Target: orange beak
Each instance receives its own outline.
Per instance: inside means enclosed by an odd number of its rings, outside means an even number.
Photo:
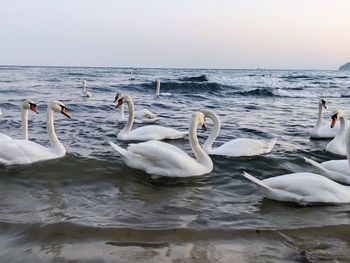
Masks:
[[[336,119],[336,117],[332,117],[331,123],[330,127],[333,128],[336,124],[337,117]]]

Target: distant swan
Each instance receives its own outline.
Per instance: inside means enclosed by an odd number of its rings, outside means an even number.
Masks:
[[[336,127],[331,128],[329,124],[322,124],[323,118],[323,109],[327,109],[326,102],[323,98],[319,102],[318,107],[319,105],[318,118],[315,126],[310,132],[310,136],[311,138],[320,139],[334,138],[336,135],[340,127],[338,123],[334,126]]]
[[[344,156],[347,156],[346,147],[346,137],[348,126],[347,117],[345,111],[339,109],[334,112],[333,112],[331,125],[332,129],[336,124],[337,119],[341,120],[340,121],[340,128],[338,132],[332,141],[329,142],[326,146],[326,151],[328,151],[332,153]]]
[[[27,140],[12,140],[0,141],[0,163],[5,165],[22,164],[29,164],[35,162],[52,159],[63,157],[66,153],[66,150],[62,143],[58,140],[54,127],[54,112],[59,112],[66,116],[70,118],[67,109],[63,103],[58,101],[54,101],[48,106],[47,113],[47,128],[50,141],[51,147],[48,148],[34,142]]]
[[[265,142],[258,140],[247,138],[240,138],[231,140],[212,150],[212,145],[219,134],[220,130],[220,121],[217,115],[211,110],[206,109],[202,111],[206,117],[210,118],[214,122],[213,131],[210,135],[205,142],[203,146],[204,151],[211,155],[218,155],[235,157],[244,156],[253,156],[271,152],[272,149],[276,142],[276,139],[274,139],[269,142]]]
[[[85,97],[92,97],[92,95],[88,90],[87,92],[87,87],[86,80],[83,80],[82,83],[82,95],[80,96]]]
[[[0,118],[3,114],[1,108],[0,109]]]
[[[344,183],[350,184],[350,129],[348,129],[347,136],[346,145],[347,155],[347,159],[343,160],[332,160],[324,162],[320,164],[315,161],[305,157],[304,158],[306,162],[312,165],[317,169],[319,173],[333,180]]]
[[[30,110],[38,114],[37,106],[32,100],[26,99],[21,104],[22,125],[22,132],[23,138],[24,140],[28,140],[28,111]],[[0,141],[5,140],[11,140],[12,138],[4,134],[0,133]]]
[[[321,175],[310,173],[295,173],[278,176],[262,180],[260,180],[253,176],[245,172],[244,171],[243,176],[255,184],[261,193],[268,198],[273,200],[297,203],[301,205],[319,204],[321,203],[328,204],[350,203],[350,187],[339,184]]]
[[[210,173],[214,167],[211,159],[202,149],[199,144],[196,130],[198,126],[202,126],[203,129],[207,129],[204,122],[204,116],[202,112],[197,112],[192,114],[192,116],[189,131],[189,139],[192,150],[196,158],[195,160],[176,146],[166,143],[154,140],[130,145],[126,150],[111,142],[108,143],[117,151],[127,166],[144,171],[149,174],[153,175],[169,177],[184,177],[197,176]]]
[[[162,95],[163,96],[171,96],[174,94],[168,93],[160,93],[160,80],[158,79],[155,80],[156,88],[156,97],[158,97]]]
[[[146,109],[142,109],[142,110],[135,111],[134,116],[134,122],[137,123],[154,123],[158,122],[161,118],[157,117],[155,114],[150,111]],[[119,117],[119,121],[123,121],[125,120],[124,109],[124,105],[123,103],[120,107]]]
[[[116,97],[114,102],[117,102],[116,108],[125,103],[128,105],[129,113],[128,120],[126,126],[119,132],[117,136],[118,140],[129,141],[145,141],[152,140],[173,139],[178,139],[182,138],[186,136],[187,132],[181,132],[174,129],[156,125],[151,125],[145,126],[132,130],[131,131],[134,120],[134,107],[132,99],[129,95],[125,95],[122,93],[117,93]]]

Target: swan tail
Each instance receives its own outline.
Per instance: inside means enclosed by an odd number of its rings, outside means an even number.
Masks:
[[[268,144],[268,146],[266,150],[267,154],[269,152],[271,152],[277,141],[277,138],[275,138],[271,140]]]
[[[118,152],[120,156],[125,157],[126,157],[131,154],[126,150],[117,145],[110,141],[109,142],[109,143],[113,149],[117,151]]]
[[[272,189],[268,186],[261,180],[260,180],[255,177],[251,175],[246,172],[243,172],[242,175],[247,179],[254,183],[261,192],[267,196],[270,196],[273,191],[273,189]]]

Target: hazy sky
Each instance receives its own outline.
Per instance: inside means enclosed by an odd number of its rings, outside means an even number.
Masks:
[[[350,0],[171,0],[12,0],[0,0],[0,65],[42,65],[168,67],[235,68],[281,68],[304,69],[335,69],[344,63],[350,61]]]

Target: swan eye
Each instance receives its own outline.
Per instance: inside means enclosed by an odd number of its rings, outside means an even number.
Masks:
[[[331,118],[333,119],[337,119],[338,117],[338,113],[335,113],[334,116],[333,114]]]

